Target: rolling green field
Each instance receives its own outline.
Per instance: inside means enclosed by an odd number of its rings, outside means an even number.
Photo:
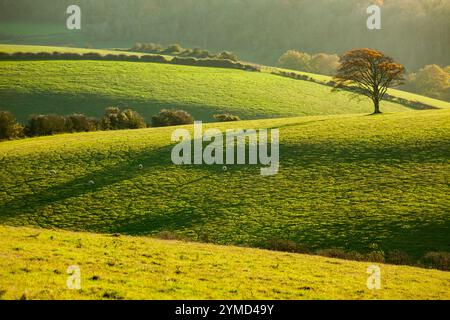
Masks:
[[[0,265],[3,273],[0,279],[0,299],[187,299],[449,299],[450,273],[402,266],[378,265],[381,269],[381,290],[369,290],[366,285],[368,275],[366,271],[370,263],[354,262],[304,255],[282,253],[234,247],[229,247],[156,240],[145,237],[132,237],[63,232],[39,229],[0,227]],[[73,265],[79,266],[81,271],[81,290],[67,290],[67,268]]]
[[[274,68],[264,68],[262,73],[247,72],[238,70],[147,63],[106,61],[0,61],[0,108],[13,112],[18,119],[24,123],[30,114],[48,113],[67,114],[81,112],[91,116],[101,116],[105,108],[111,106],[121,106],[136,109],[149,121],[152,116],[164,108],[181,108],[193,114],[196,119],[211,122],[214,114],[226,112],[235,114],[244,119],[254,119],[320,115],[368,113],[372,111],[372,103],[368,99],[358,100],[352,99],[348,93],[332,93],[329,87],[312,82],[289,79],[270,74]],[[123,53],[116,51],[38,46],[0,45],[0,52],[75,52],[79,53],[96,52],[103,55]],[[391,91],[390,94],[414,101],[418,101],[439,108],[450,108],[449,103],[400,91]],[[397,103],[383,102],[382,109],[386,112],[406,111],[411,109]],[[318,81],[328,81],[329,77],[317,75],[307,74]]]
[[[128,106],[140,112],[148,121],[163,108],[179,108],[190,112],[196,119],[211,122],[214,114],[228,112],[238,115],[245,119],[269,118],[310,115],[361,113],[370,113],[372,108],[370,102],[366,100],[362,102],[349,99],[348,94],[331,92],[329,87],[310,82],[293,80],[263,73],[246,72],[238,70],[182,66],[148,63],[89,61],[56,61],[8,62],[2,61],[0,65],[0,90],[1,108],[11,111],[23,122],[30,114],[45,113],[69,114],[79,112],[92,116],[101,116],[107,106]],[[402,105],[386,102],[382,108],[388,112],[410,110]]]
[[[403,112],[378,116],[324,116],[254,121],[211,125],[220,128],[280,128],[280,172],[276,176],[262,177],[257,166],[230,166],[226,172],[219,166],[174,166],[170,157],[172,146],[170,139],[173,128],[168,128],[61,135],[0,143],[0,223],[17,226],[35,226],[83,231],[145,235],[156,235],[167,231],[196,241],[264,247],[273,239],[289,240],[313,250],[337,247],[369,253],[374,244],[386,252],[399,249],[417,260],[429,251],[450,251],[449,179],[450,175],[450,111],[445,110]]]
[[[373,108],[370,101],[351,100],[348,93],[332,93],[330,87],[312,82],[295,80],[271,74],[274,69],[265,67],[259,72],[151,63],[107,61],[0,61],[0,110],[10,110],[24,123],[30,114],[51,113],[63,114],[80,113],[100,117],[108,106],[130,107],[138,111],[148,120],[163,108],[184,109],[205,122],[213,122],[213,114],[229,112],[246,120],[241,122],[207,124],[205,128],[233,129],[280,128],[280,171],[276,176],[262,177],[258,165],[215,166],[174,166],[171,161],[173,127],[71,134],[0,142],[0,299],[371,299],[449,299],[450,273],[403,266],[382,265],[382,290],[370,291],[366,286],[368,262],[345,261],[318,256],[283,253],[241,247],[277,249],[280,244],[292,246],[298,251],[322,255],[329,249],[363,255],[377,254],[390,263],[399,263],[394,257],[407,256],[408,263],[423,266],[423,257],[430,252],[450,252],[450,103],[395,90],[390,91],[391,95],[427,104],[443,110],[416,111],[392,102],[382,103],[383,115],[369,116]],[[97,52],[101,54],[120,53],[116,51],[51,47],[0,45],[0,52]],[[66,289],[66,268],[78,264],[82,271],[82,291]],[[317,81],[330,81],[326,76],[307,74]],[[191,242],[164,241],[154,238],[184,239]]]

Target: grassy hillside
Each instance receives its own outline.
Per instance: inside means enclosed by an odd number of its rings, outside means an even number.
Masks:
[[[81,112],[94,116],[100,116],[105,108],[112,105],[121,105],[135,108],[148,119],[162,108],[182,108],[190,112],[198,119],[210,121],[215,113],[230,112],[240,116],[245,119],[270,118],[294,116],[358,113],[368,113],[372,111],[371,102],[366,99],[362,101],[350,100],[347,93],[331,93],[330,88],[314,83],[283,78],[266,73],[256,73],[227,69],[205,68],[147,63],[86,61],[1,61],[0,70],[2,76],[0,80],[0,108],[12,111],[22,122],[31,114],[52,112],[62,114]],[[38,52],[42,51],[85,52],[94,50],[68,48],[21,46],[8,46],[2,45],[0,50],[5,52],[28,51]],[[386,102],[382,108],[388,112],[410,110],[402,105]],[[101,55],[112,52],[100,50]]]
[[[1,108],[12,111],[20,120],[25,120],[29,114],[44,113],[52,113],[67,114],[75,112],[81,112],[94,116],[101,116],[106,107],[114,105],[124,105],[137,110],[148,119],[163,108],[183,108],[199,119],[211,121],[212,115],[227,111],[247,119],[309,115],[361,113],[369,113],[373,110],[369,101],[351,101],[346,93],[331,93],[330,88],[310,82],[293,80],[262,73],[254,73],[236,70],[146,63],[86,61],[48,61],[16,62],[0,62],[0,90]],[[387,112],[409,110],[399,104],[384,103],[383,108]]]
[[[230,166],[226,172],[219,166],[173,166],[170,157],[172,128],[151,129],[63,135],[0,143],[0,223],[19,226],[57,227],[71,230],[151,235],[167,231],[195,240],[224,244],[240,244],[263,247],[272,239],[291,240],[312,250],[336,247],[366,252],[375,244],[387,253],[395,249],[403,250],[416,260],[429,251],[450,251],[450,204],[448,182],[450,178],[450,111],[446,110],[405,112],[375,116],[325,116],[255,121],[216,125],[223,129],[232,127],[255,128],[280,128],[280,173],[272,177],[259,176],[259,166]],[[92,179],[95,185],[87,184]],[[139,171],[139,164],[145,168]]]
[[[255,73],[233,70],[158,64],[150,63],[83,61],[2,61],[0,65],[1,76],[0,81],[0,108],[12,111],[21,121],[25,121],[30,114],[43,113],[56,113],[63,114],[82,112],[92,116],[101,116],[104,109],[112,105],[128,106],[137,110],[148,119],[162,108],[184,108],[200,120],[211,121],[214,114],[228,112],[238,115],[245,119],[252,119],[315,115],[362,113],[371,113],[373,104],[364,97],[362,101],[350,99],[347,93],[332,93],[329,87],[306,81],[299,81],[272,75],[273,68],[264,68],[262,73]],[[78,53],[97,52],[103,55],[119,52],[115,51],[38,46],[0,45],[0,52],[74,52]],[[403,92],[391,91],[392,95],[442,108],[450,107],[449,103]],[[410,110],[406,107],[392,102],[384,102],[382,107],[385,112]],[[307,74],[318,81],[329,81],[328,77],[317,75]]]
[[[229,299],[449,299],[450,273],[438,271],[386,265],[381,265],[381,290],[369,290],[366,285],[368,263],[352,262],[326,258],[232,247],[225,247],[156,240],[143,237],[123,237],[22,228],[0,227],[0,266],[2,273],[0,280],[0,298],[7,299]],[[81,270],[81,291],[68,290],[66,286],[67,275],[65,270],[72,265],[78,265]]]

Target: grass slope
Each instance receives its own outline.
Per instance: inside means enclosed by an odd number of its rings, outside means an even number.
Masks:
[[[75,233],[37,229],[0,227],[0,266],[2,273],[0,280],[0,298],[7,299],[25,298],[30,299],[449,299],[450,273],[406,267],[381,265],[381,290],[369,290],[366,285],[368,263],[352,262],[326,258],[233,247],[225,247],[156,240],[143,237],[116,237],[83,233]],[[81,268],[81,291],[68,290],[66,284],[67,278],[66,269],[73,264]]]
[[[339,247],[367,252],[374,242],[387,252],[397,248],[418,259],[427,251],[450,251],[450,201],[449,197],[450,163],[450,110],[432,110],[395,113],[378,116],[326,116],[241,122],[216,125],[220,128],[280,128],[280,154],[281,168],[278,176],[260,177],[258,166],[230,166],[225,173],[220,166],[173,166],[170,159],[172,128],[149,129],[130,131],[101,132],[45,137],[0,143],[0,223],[18,226],[58,227],[71,230],[151,235],[169,231],[197,240],[223,244],[239,244],[262,247],[272,238],[295,241],[312,249]],[[145,165],[143,170],[138,169],[139,164]],[[96,185],[87,184],[92,179]]]
[[[268,72],[258,73],[246,72],[238,70],[182,66],[147,63],[86,61],[1,61],[0,95],[1,101],[0,108],[12,111],[20,120],[25,121],[30,114],[43,113],[56,113],[63,114],[82,112],[94,116],[101,116],[105,108],[112,105],[128,106],[136,109],[148,119],[162,108],[182,108],[192,113],[198,119],[212,121],[212,114],[230,112],[247,119],[269,118],[312,115],[367,113],[372,111],[371,102],[365,98],[361,101],[350,100],[347,93],[332,93],[329,87],[306,81],[297,81],[272,75]],[[45,51],[76,52],[80,53],[96,51],[101,54],[118,53],[113,51],[68,48],[0,45],[0,51],[9,52],[26,51],[37,52]],[[382,108],[388,112],[410,110],[399,104],[385,102]]]

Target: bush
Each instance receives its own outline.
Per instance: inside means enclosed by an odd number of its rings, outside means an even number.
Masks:
[[[310,71],[310,62],[312,58],[309,54],[297,51],[298,50],[289,50],[280,57],[278,62],[278,66],[282,68],[290,69],[307,72]]]
[[[216,59],[200,59],[202,60],[198,60],[198,65],[201,66],[209,67],[224,68],[237,68],[238,66],[238,64],[230,60]]]
[[[386,261],[389,263],[399,265],[408,265],[412,264],[412,261],[408,254],[402,251],[398,250],[393,250],[388,253]]]
[[[445,271],[450,271],[450,253],[448,252],[429,252],[424,255],[424,256],[421,261],[425,266],[439,269]]]
[[[99,53],[95,52],[87,52],[89,53],[85,53],[82,55],[83,59],[90,60],[101,60],[103,58]]]
[[[11,55],[7,53],[4,52],[0,52],[0,60],[6,60],[11,59]]]
[[[437,65],[428,65],[416,72],[408,75],[405,87],[406,90],[416,93],[434,98],[443,100],[450,101],[450,74],[447,70],[449,69],[444,69]]]
[[[35,54],[34,53],[34,58],[36,59],[49,60],[53,58],[54,58],[53,54],[49,52],[40,52]]]
[[[67,116],[66,119],[66,131],[69,132],[85,132],[96,131],[98,128],[98,124],[96,119],[89,118],[86,116],[82,114],[72,114],[74,115]]]
[[[218,59],[222,59],[234,61],[238,61],[238,59],[237,55],[231,52],[223,51],[225,52],[220,53],[217,57]]]
[[[309,71],[315,73],[325,75],[334,75],[338,69],[340,64],[340,60],[339,56],[335,54],[331,55],[323,53],[315,54],[310,61],[309,66]]]
[[[264,247],[269,250],[278,251],[288,252],[293,253],[309,253],[309,250],[303,245],[302,245],[290,240],[278,239],[270,239]]]
[[[129,109],[122,111],[116,107],[110,107],[105,110],[105,115],[101,122],[101,126],[103,130],[111,130],[134,129],[145,128],[146,126],[145,120],[135,111]]]
[[[140,57],[136,55],[130,55],[121,54],[119,55],[119,59],[120,59],[124,61],[129,61],[136,62],[140,61]]]
[[[164,56],[160,55],[145,55],[140,57],[140,60],[144,62],[150,62],[163,63],[167,63],[169,62]]]
[[[144,44],[143,43],[141,51],[145,52],[154,53],[159,53],[163,51],[164,49],[160,44],[148,43]]]
[[[186,57],[188,58],[180,57],[176,57],[169,61],[173,64],[182,65],[195,66],[199,64],[199,60],[192,58]]]
[[[152,117],[152,126],[155,127],[174,126],[179,125],[192,124],[194,121],[193,117],[185,111],[181,110],[171,110],[163,109],[159,114]]]
[[[143,50],[143,44],[138,42],[139,43],[135,43],[131,49],[131,51],[136,51],[138,52]]]
[[[261,67],[260,65],[250,64],[244,64],[242,69],[248,71],[261,72]]]
[[[207,50],[204,50],[200,48],[194,48],[190,54],[191,57],[193,57],[201,59],[213,57]]]
[[[80,60],[82,59],[82,55],[78,53],[62,53],[54,52],[53,55],[56,58],[54,59],[67,60]]]
[[[30,60],[35,58],[35,54],[33,53],[16,52],[10,55],[11,59],[16,60]]]
[[[13,139],[18,138],[23,136],[24,132],[24,128],[17,122],[15,118],[10,112],[6,111],[0,111],[0,140],[3,139]]]
[[[338,248],[334,248],[330,249],[325,249],[317,251],[316,254],[322,256],[332,258],[347,260],[361,261],[365,261],[366,260],[364,255],[359,253],[355,251],[346,251],[342,249]]]
[[[167,49],[163,50],[162,53],[165,54],[169,54],[174,55],[182,53],[185,50],[178,44],[173,44],[169,46],[168,45]]]
[[[236,116],[229,114],[218,114],[213,117],[219,122],[228,122],[237,121],[241,121],[241,119],[237,116]]]
[[[368,253],[365,258],[366,261],[384,263],[385,261],[385,257],[384,252],[380,251],[374,251],[369,253]]]
[[[49,135],[66,132],[66,121],[65,117],[57,115],[51,114],[53,115],[35,115],[30,118],[27,126],[26,131],[29,136],[38,136]]]
[[[105,110],[105,114],[101,121],[101,126],[103,130],[118,130],[119,128],[119,120],[118,118],[120,113],[120,109],[116,107],[110,107]]]
[[[119,113],[119,128],[122,129],[135,129],[146,128],[146,123],[143,117],[137,112],[133,110],[129,109],[128,109]]]
[[[334,75],[338,69],[339,65],[340,58],[335,54],[331,54],[333,55],[322,53],[316,54],[312,56],[307,53],[300,52],[295,50],[289,50],[283,54],[280,58],[278,62],[278,66],[283,68],[306,72],[310,72],[327,75]]]
[[[193,52],[193,50],[191,49],[185,49],[183,52],[178,55],[178,56],[183,57],[188,57],[192,56]]]

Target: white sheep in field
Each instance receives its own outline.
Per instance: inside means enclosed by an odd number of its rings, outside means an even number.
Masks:
[[[96,183],[92,180],[91,180],[87,183],[90,185],[94,185]]]

